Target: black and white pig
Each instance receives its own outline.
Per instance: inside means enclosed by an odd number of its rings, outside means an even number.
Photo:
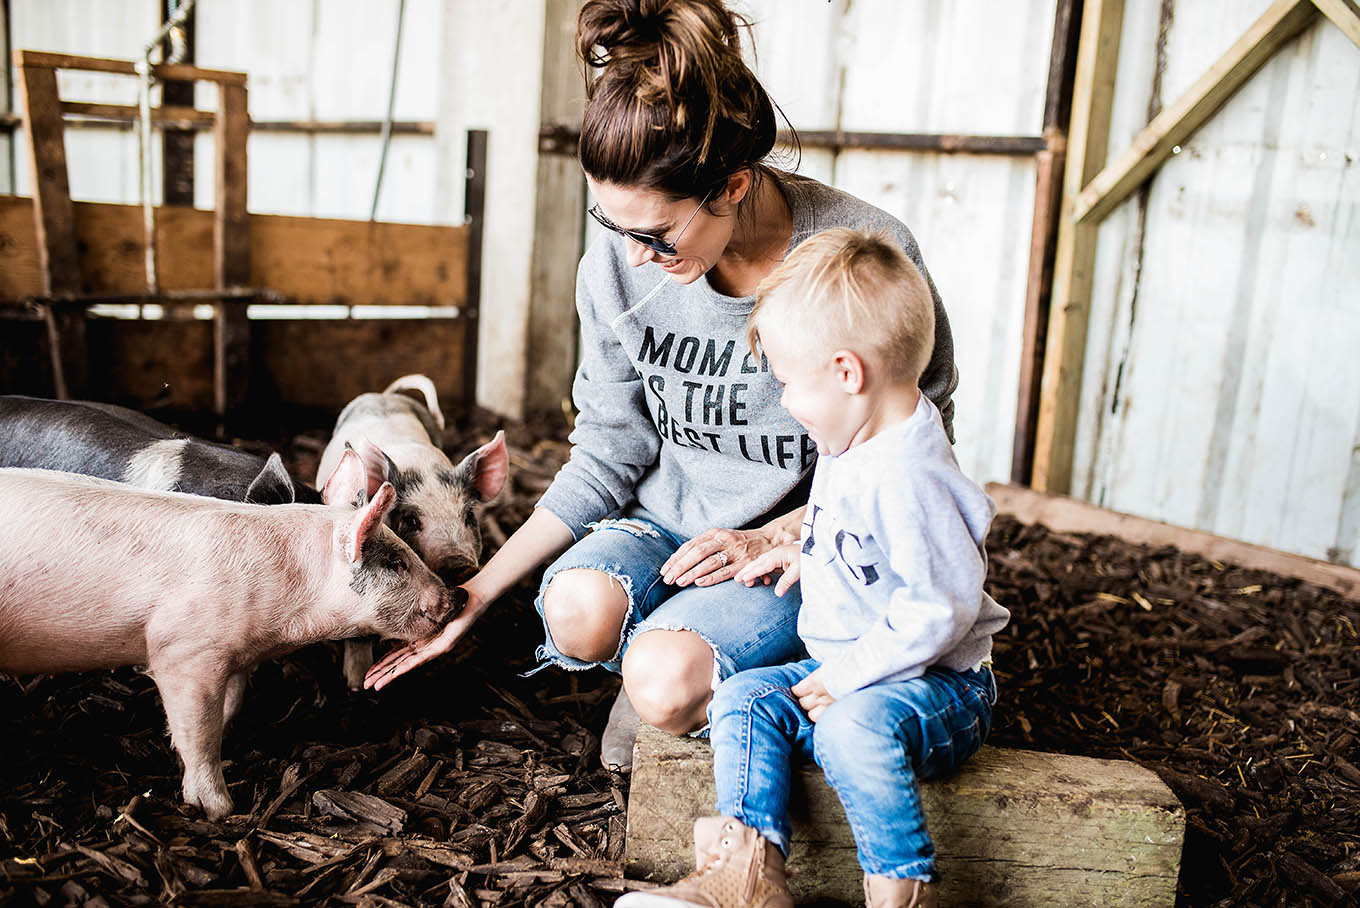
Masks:
[[[146,664],[161,694],[173,743],[184,764],[183,797],[216,820],[233,807],[223,777],[220,751],[223,728],[240,703],[248,670],[259,662],[312,642],[372,633],[407,640],[431,636],[450,614],[452,597],[448,589],[383,522],[396,497],[388,483],[367,499],[365,470],[356,455],[345,456],[331,477],[329,493],[346,507],[300,504],[263,507],[178,493],[141,490],[107,480],[43,470],[0,469],[0,512],[5,515],[5,541],[0,547],[0,671],[16,674],[68,672]]]
[[[388,516],[388,523],[450,587],[465,581],[478,569],[482,545],[476,507],[498,494],[508,475],[508,456],[502,431],[455,466],[440,447],[444,420],[432,381],[424,375],[410,375],[397,379],[382,392],[361,394],[344,408],[318,465],[317,484],[321,485],[349,447],[359,454],[369,471],[369,489],[389,481],[396,489],[396,502]],[[362,689],[364,674],[373,662],[371,643],[351,640],[345,646],[345,676],[351,689]],[[424,397],[424,405],[401,391],[416,390]],[[327,501],[336,502],[327,492]]]
[[[19,396],[0,396],[0,466],[59,470],[119,481],[145,489],[183,492],[228,500],[263,504],[322,503],[321,493],[290,476],[276,452],[266,459],[237,448],[203,441],[179,432],[139,412],[109,404],[84,401],[61,401]]]

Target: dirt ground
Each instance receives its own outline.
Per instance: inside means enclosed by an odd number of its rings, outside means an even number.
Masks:
[[[627,777],[599,768],[597,739],[618,681],[604,672],[568,673],[553,669],[525,679],[541,634],[528,580],[506,595],[457,651],[377,694],[348,692],[340,676],[338,645],[311,646],[258,668],[224,747],[226,774],[238,812],[221,823],[209,823],[178,801],[179,774],[154,684],[135,669],[0,681],[0,903],[18,905],[582,905],[606,905],[632,884],[621,876]],[[1000,692],[991,744],[1133,760],[1157,771],[1187,807],[1188,827],[1177,904],[1186,908],[1355,905],[1360,876],[1360,603],[1303,584],[1186,555],[1028,527],[1002,517],[990,534],[990,591],[1014,616],[994,645]],[[524,519],[567,453],[564,424],[507,425],[513,484],[483,517],[489,554]],[[306,477],[326,438],[323,431],[275,437],[290,466]],[[484,415],[449,439],[455,457],[489,439],[495,427]]]

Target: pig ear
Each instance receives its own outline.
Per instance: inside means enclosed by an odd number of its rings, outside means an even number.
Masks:
[[[244,502],[260,504],[279,504],[294,503],[296,499],[296,488],[292,477],[286,470],[279,454],[275,451],[269,457],[263,468],[251,483],[244,498]]]
[[[470,481],[480,500],[487,501],[496,496],[503,486],[508,475],[508,455],[503,431],[498,431],[494,438],[468,455],[459,465],[460,470],[470,474]]]
[[[360,508],[351,519],[346,535],[346,554],[350,563],[358,562],[364,542],[380,529],[384,519],[395,499],[395,490],[391,484],[384,482],[378,489],[370,502]]]
[[[329,505],[338,505],[350,507],[361,506],[368,500],[367,479],[365,467],[359,455],[347,445],[337,465],[326,482],[321,494],[323,502]]]
[[[383,482],[395,482],[398,470],[394,462],[375,444],[366,437],[361,437],[354,448],[360,457],[366,470],[367,492],[370,497],[374,495]]]

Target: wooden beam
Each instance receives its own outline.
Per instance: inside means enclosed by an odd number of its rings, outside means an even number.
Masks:
[[[1184,809],[1155,773],[1132,762],[984,747],[951,776],[919,784],[921,801],[937,851],[941,904],[1015,908],[1035,906],[1170,906],[1174,903],[1185,823]],[[629,796],[625,870],[629,877],[669,883],[693,869],[693,821],[714,814],[713,755],[707,741],[671,736],[645,726],[638,734]],[[792,846],[788,865],[796,870],[789,882],[796,904],[862,904],[862,872],[843,806],[816,766],[808,763],[792,773]]]
[[[1065,159],[1062,134],[1055,134],[1052,150],[1040,152],[1036,157],[1036,176],[1033,219],[1027,279],[1015,429],[1012,451],[1011,478],[1013,482],[1028,484],[1032,475],[1036,427],[1040,401],[1045,350],[1043,343],[1048,328],[1053,268],[1061,200],[1061,180]]]
[[[51,69],[62,69],[130,75],[136,75],[135,64],[131,61],[119,60],[27,50],[15,50],[14,61],[16,67],[28,66]],[[207,69],[185,64],[155,64],[151,67],[152,75],[158,80],[181,80],[204,81],[245,86],[247,80],[246,73]]]
[[[62,101],[62,111],[66,115],[129,123],[136,122],[140,116],[138,107],[131,105],[106,104]],[[169,105],[151,108],[152,123],[169,124],[190,129],[212,127],[216,121],[216,114],[212,111],[198,110],[190,106]]]
[[[215,284],[220,289],[245,286],[250,278],[250,244],[247,208],[247,144],[248,124],[247,91],[244,85],[226,83],[219,85],[219,100],[215,136],[216,179],[215,184],[214,249]],[[244,399],[249,367],[249,326],[243,305],[224,301],[214,304],[214,410],[220,420]]]
[[[1312,22],[1318,11],[1312,0],[1276,0],[1266,11],[1177,101],[1165,109],[1135,137],[1130,147],[1115,161],[1097,175],[1082,189],[1074,207],[1073,216],[1077,221],[1097,224],[1154,173],[1173,151],[1207,120],[1284,44],[1291,40]]]
[[[1360,8],[1354,0],[1312,0],[1317,8],[1345,34],[1360,49]]]
[[[1045,139],[1040,136],[1023,136],[874,132],[831,130],[801,130],[796,133],[800,147],[837,150],[854,149],[917,151],[927,152],[1030,156],[1045,148]],[[575,156],[580,130],[574,125],[562,123],[550,123],[540,126],[539,153]],[[781,129],[776,141],[790,145],[794,135]]]
[[[1156,547],[1169,546],[1213,560],[1290,577],[1352,597],[1360,597],[1360,569],[1349,567],[1209,533],[1110,510],[1075,499],[1039,493],[1016,485],[987,483],[986,490],[996,503],[1000,513],[1008,514],[1025,524],[1041,524],[1060,533],[1087,533],[1117,537],[1126,542]]]
[[[1064,176],[1062,212],[1055,255],[1049,321],[1044,353],[1041,397],[1036,425],[1031,483],[1037,488],[1065,492],[1070,485],[1095,250],[1095,228],[1077,222],[1070,216],[1080,191],[1103,166],[1107,153],[1109,128],[1123,19],[1124,0],[1086,0],[1083,9]]]
[[[466,305],[467,226],[416,225],[256,214],[249,216],[250,271],[246,285],[275,291],[291,303],[355,305],[419,305],[461,307]],[[145,292],[144,241],[140,206],[77,202],[74,207],[83,294],[141,294]],[[216,286],[213,211],[171,206],[158,209],[157,234],[162,290],[206,290]],[[0,196],[0,271],[0,303],[47,295],[39,266],[32,198]]]

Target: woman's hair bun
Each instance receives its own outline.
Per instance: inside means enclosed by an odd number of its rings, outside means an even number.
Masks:
[[[647,158],[672,157],[684,147],[688,174],[680,183],[721,178],[767,154],[774,137],[772,103],[742,57],[740,33],[750,22],[726,7],[722,0],[588,0],[578,13],[576,51],[588,70],[597,70],[597,77],[588,80],[583,142],[599,139],[596,149],[582,148],[582,162],[590,174],[592,162],[603,166],[597,176],[610,179],[625,177],[632,168],[615,166],[618,155]],[[747,149],[748,140],[733,135],[741,131],[756,133],[754,147]],[[655,144],[664,135],[668,153]],[[670,186],[675,191],[688,193],[688,187]]]

